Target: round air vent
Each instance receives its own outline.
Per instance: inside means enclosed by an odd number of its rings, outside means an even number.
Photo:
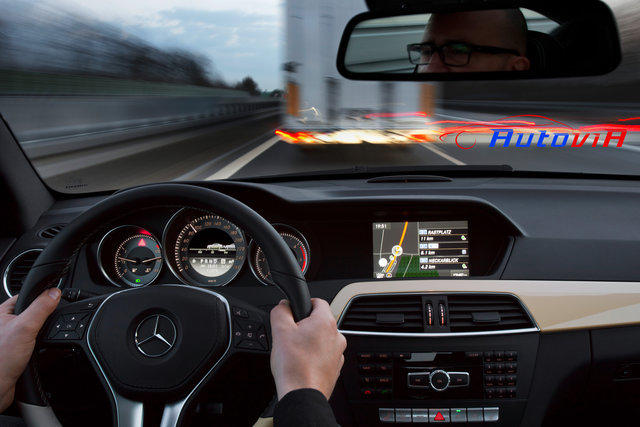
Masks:
[[[44,228],[43,229],[39,231],[38,236],[43,238],[50,239],[54,237],[63,229],[66,224],[58,224],[56,225]]]
[[[29,271],[42,250],[43,249],[30,249],[18,255],[12,260],[4,271],[3,280],[4,290],[10,297],[18,294]]]

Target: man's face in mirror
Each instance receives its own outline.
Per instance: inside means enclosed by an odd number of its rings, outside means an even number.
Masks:
[[[417,72],[424,73],[515,71],[527,71],[531,65],[526,55],[527,26],[523,14],[517,9],[502,9],[498,10],[472,11],[440,14],[433,14],[428,22],[422,41],[421,65],[417,65]]]

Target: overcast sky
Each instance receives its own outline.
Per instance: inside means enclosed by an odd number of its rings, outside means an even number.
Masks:
[[[151,43],[160,48],[184,48],[193,52],[202,54],[211,59],[216,69],[228,83],[232,83],[248,75],[252,76],[262,89],[274,89],[282,86],[279,69],[282,48],[283,0],[109,0],[57,0],[55,4],[61,4],[70,10],[85,14],[120,28]]]

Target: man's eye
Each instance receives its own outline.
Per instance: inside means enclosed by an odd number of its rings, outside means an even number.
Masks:
[[[465,54],[469,53],[470,49],[469,46],[462,44],[455,44],[457,45],[452,45],[448,46],[448,47],[452,53],[461,54]]]

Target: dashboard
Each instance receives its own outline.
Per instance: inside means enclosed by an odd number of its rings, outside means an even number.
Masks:
[[[308,281],[340,279],[373,279],[382,281],[396,279],[427,278],[431,279],[493,277],[498,274],[518,232],[507,220],[487,206],[473,201],[458,201],[432,206],[407,202],[401,203],[318,206],[312,204],[287,208],[272,205],[272,210],[261,213],[271,222],[290,248]],[[73,273],[73,281],[83,281],[90,292],[99,293],[115,287],[136,287],[175,283],[211,288],[273,287],[267,260],[263,251],[244,230],[218,214],[182,206],[162,206],[135,210],[98,229],[80,252]],[[284,217],[277,212],[305,211],[305,215]]]
[[[640,354],[635,343],[640,335],[640,286],[636,267],[640,249],[640,229],[637,225],[640,191],[635,184],[622,181],[488,178],[458,178],[446,183],[370,183],[363,179],[261,183],[235,182],[198,183],[243,201],[272,223],[291,249],[308,282],[311,296],[327,300],[348,343],[342,379],[338,386],[335,411],[342,425],[386,425],[389,419],[401,422],[428,417],[476,417],[488,413],[498,418],[494,425],[541,425],[571,425],[580,408],[574,396],[586,405],[605,404],[619,409],[640,407],[636,392],[640,379]],[[187,206],[164,206],[160,204],[123,213],[95,230],[75,256],[65,283],[91,295],[108,294],[123,288],[181,283],[211,289],[229,298],[238,298],[268,312],[283,296],[272,283],[264,254],[248,233],[214,212],[197,211]],[[57,231],[106,195],[57,200],[32,228],[0,249],[5,292],[13,290],[21,275]],[[235,371],[228,387],[236,387]]]

